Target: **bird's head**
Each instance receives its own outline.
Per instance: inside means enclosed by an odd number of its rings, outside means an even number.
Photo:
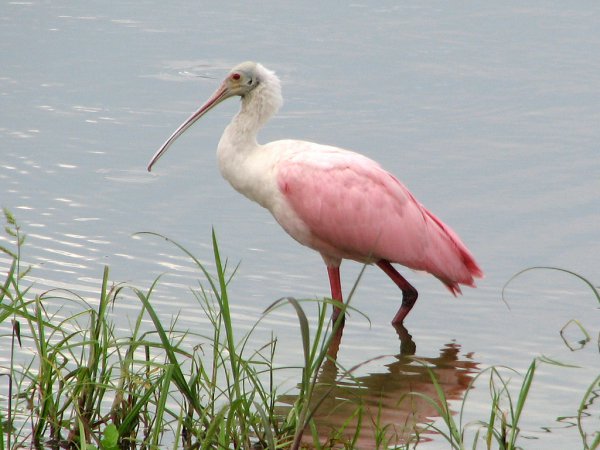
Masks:
[[[221,88],[225,88],[228,92],[227,97],[238,95],[242,97],[254,89],[259,83],[258,63],[249,61],[240,64],[233,68],[223,82]]]
[[[258,63],[249,61],[240,64],[234,67],[206,103],[181,124],[155,154],[150,161],[147,167],[148,171],[151,171],[152,167],[159,158],[163,155],[173,142],[207,112],[224,100],[233,96],[239,96],[246,100],[254,90],[262,90],[258,88],[266,85],[270,87],[272,107],[273,111],[277,109],[281,103],[281,91],[279,81],[275,74]]]

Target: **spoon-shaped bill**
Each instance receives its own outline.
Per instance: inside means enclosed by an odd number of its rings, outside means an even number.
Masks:
[[[208,101],[180,125],[158,150],[151,159],[146,169],[150,172],[153,166],[158,160],[163,155],[176,139],[180,136],[189,128],[201,117],[211,109],[222,101],[231,96],[232,94],[228,86],[224,82],[215,93],[210,97]]]

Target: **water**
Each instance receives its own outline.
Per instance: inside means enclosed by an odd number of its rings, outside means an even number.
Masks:
[[[534,448],[574,448],[581,442],[573,421],[556,419],[575,415],[585,389],[598,373],[598,349],[591,344],[573,353],[562,342],[558,331],[570,319],[578,319],[593,334],[598,332],[598,305],[587,287],[578,279],[553,271],[529,271],[509,285],[502,302],[502,287],[513,274],[532,265],[560,266],[575,271],[597,283],[599,262],[600,124],[600,7],[594,3],[577,7],[560,3],[449,5],[444,3],[405,5],[389,2],[341,4],[280,3],[205,5],[148,1],[107,5],[103,2],[5,2],[0,13],[0,48],[4,58],[0,72],[0,204],[14,212],[28,236],[23,258],[33,265],[37,290],[63,286],[93,299],[99,288],[103,265],[111,266],[111,279],[146,289],[158,274],[166,273],[154,299],[165,319],[182,309],[181,326],[197,326],[204,321],[188,290],[199,277],[188,260],[163,240],[131,236],[137,231],[154,231],[175,238],[211,267],[210,228],[216,229],[222,254],[242,263],[230,289],[238,330],[247,330],[274,300],[286,295],[310,299],[328,294],[327,278],[319,256],[291,241],[266,212],[235,193],[218,175],[214,152],[222,130],[239,105],[233,99],[209,114],[179,141],[149,175],[144,169],[151,155],[177,125],[210,94],[230,67],[246,59],[259,60],[282,76],[286,105],[260,136],[262,141],[291,137],[312,140],[358,150],[374,158],[404,181],[426,206],[457,230],[487,273],[477,290],[465,289],[465,296],[454,300],[433,277],[406,273],[422,294],[407,323],[420,357],[434,359],[448,346],[460,349],[458,360],[474,362],[480,368],[503,364],[524,372],[533,358],[542,354],[580,367],[571,369],[544,366],[539,370],[521,427]],[[381,355],[399,355],[399,342],[389,323],[399,304],[399,291],[379,270],[368,268],[352,304],[369,316],[372,326],[356,313],[349,318],[339,359],[346,368]],[[283,310],[276,319],[265,321],[258,333],[280,335],[280,364],[300,362],[296,320],[292,310]],[[486,418],[486,386],[472,392],[471,418]],[[356,376],[389,373],[390,358],[360,366]],[[356,263],[343,264],[343,283],[347,291],[361,270]],[[132,298],[122,305],[134,314],[140,305]],[[446,448],[436,438],[424,448]]]

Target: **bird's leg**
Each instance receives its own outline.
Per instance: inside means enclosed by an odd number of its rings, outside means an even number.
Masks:
[[[327,268],[330,284],[332,300],[339,302],[339,306],[335,304],[331,319],[333,324],[335,324],[342,310],[343,304],[343,299],[342,295],[340,274],[339,270],[339,266],[327,266]],[[341,327],[343,327],[344,322],[345,318],[342,318]]]
[[[391,323],[395,326],[400,325],[413,307],[418,297],[418,293],[416,289],[393,267],[389,261],[385,260],[379,260],[377,264],[394,282],[401,290],[403,295],[402,304]]]
[[[327,269],[330,283],[332,301],[334,301],[334,307],[331,319],[332,327],[334,327],[335,333],[332,337],[328,350],[328,356],[333,360],[337,359],[337,355],[342,337],[345,319],[344,314],[342,311],[343,303],[339,265],[327,265]],[[336,331],[335,326],[339,319],[340,323]],[[342,314],[342,318],[339,318],[340,314]]]

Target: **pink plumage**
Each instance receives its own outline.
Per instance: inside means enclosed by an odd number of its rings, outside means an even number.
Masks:
[[[309,240],[300,242],[320,252],[327,260],[351,259],[361,262],[373,262],[383,259],[400,264],[415,270],[426,271],[437,277],[455,294],[460,292],[459,284],[474,286],[474,277],[483,275],[471,254],[455,233],[418,202],[403,184],[373,161],[359,154],[330,147],[307,143],[307,147],[278,165],[278,181],[280,190],[297,216],[310,230]],[[279,222],[286,230],[290,226],[284,221]]]
[[[417,299],[417,291],[390,263],[398,263],[415,270],[428,272],[442,281],[455,296],[461,292],[460,285],[475,286],[474,278],[484,276],[472,255],[454,231],[420,204],[400,181],[375,162],[361,154],[338,148],[299,140],[283,140],[261,145],[256,142],[257,132],[279,108],[282,102],[280,82],[276,75],[258,63],[246,62],[235,67],[208,101],[178,128],[152,158],[148,171],[178,137],[209,110],[225,99],[236,95],[242,98],[241,110],[227,127],[219,143],[217,154],[221,173],[237,191],[269,210],[281,226],[297,241],[319,252],[326,263],[333,299],[342,302],[339,266],[343,259],[377,264],[403,292],[402,305],[391,323],[400,326]],[[341,308],[335,308],[333,319],[338,317]]]

